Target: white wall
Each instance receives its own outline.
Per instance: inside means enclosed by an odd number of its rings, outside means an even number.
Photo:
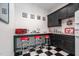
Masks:
[[[12,4],[11,2],[10,6],[9,10],[10,8],[9,14],[10,12],[9,23],[10,24],[6,24],[0,21],[0,27],[1,25],[0,30],[0,56],[3,55],[4,56],[5,55],[10,56],[14,55],[13,50],[13,37],[15,28],[23,28],[30,29],[30,31],[31,31],[37,28],[38,26],[40,29],[40,31],[41,33],[45,31],[48,31],[47,22],[47,19],[46,20],[46,21],[42,21],[42,19],[40,20],[35,19],[37,18],[33,19],[30,19],[28,15],[28,18],[23,18],[22,16],[22,12],[27,12],[25,13],[31,14],[43,16],[47,18],[47,16],[46,17],[47,13],[46,14],[45,10],[43,10],[33,5],[29,4],[23,4],[25,3],[21,4],[16,4],[18,3],[14,4]]]
[[[36,6],[32,4],[26,4],[22,3],[20,4],[16,3],[15,6],[15,11],[16,9],[15,14],[16,12],[15,16],[16,16],[15,22],[16,20],[15,24],[15,28],[24,28],[29,29],[30,32],[37,29],[38,28],[40,28],[40,31],[41,33],[45,31],[48,32],[47,21],[47,12],[46,14],[45,10],[42,9],[37,7],[38,6]],[[41,19],[42,20],[37,20],[36,16],[39,15],[43,17],[46,17],[46,21],[44,21]],[[26,12],[28,14],[28,18],[23,18],[22,16],[22,12]],[[35,15],[35,19],[30,19],[30,14],[34,14]]]
[[[75,25],[75,21],[74,17],[70,17],[72,18],[69,18],[62,20],[62,30],[63,34],[67,34],[64,32],[65,28],[71,28],[71,27],[75,28],[74,23]],[[73,24],[72,22],[72,25],[67,25],[67,22],[70,20],[72,20]],[[66,35],[70,35],[72,34],[68,34]]]
[[[13,55],[13,27],[14,13],[14,7],[13,9],[14,5],[12,4],[10,4],[10,9],[9,7],[10,11],[10,18],[9,16],[10,21],[9,19],[10,23],[8,24],[6,24],[0,21],[0,57],[1,55],[4,56],[8,56]]]
[[[75,11],[75,29],[77,29],[77,31],[75,31],[75,55],[78,56],[79,56],[79,45],[78,47],[79,43],[79,9],[76,13]],[[77,23],[77,24],[76,25],[76,23]]]

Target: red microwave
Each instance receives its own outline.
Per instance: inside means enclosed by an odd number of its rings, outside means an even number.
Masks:
[[[23,34],[27,33],[27,29],[16,29],[15,32],[15,34]]]

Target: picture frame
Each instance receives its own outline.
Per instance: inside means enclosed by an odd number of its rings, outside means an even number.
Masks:
[[[45,17],[41,17],[43,18],[43,22],[44,21],[47,19]]]
[[[23,12],[22,11],[22,16],[23,18],[27,18],[27,13]]]
[[[41,18],[42,17],[38,15],[37,18],[37,20],[40,20]]]
[[[35,15],[31,14],[30,17],[30,19],[35,19]]]
[[[9,24],[9,3],[0,3],[0,21],[5,22],[3,23]]]
[[[72,25],[73,23],[73,21],[72,20],[68,20],[67,23],[67,25]]]

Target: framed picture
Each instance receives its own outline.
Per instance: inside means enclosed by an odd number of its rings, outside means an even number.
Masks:
[[[72,20],[68,20],[67,23],[67,25],[72,25],[73,24]]]
[[[47,19],[45,17],[41,17],[43,18],[43,22],[44,21]]]
[[[23,12],[22,11],[22,16],[23,18],[27,18],[27,13]]]
[[[37,16],[37,20],[40,20],[41,18],[41,16]]]
[[[0,3],[0,21],[5,22],[3,23],[9,24],[9,3]]]
[[[35,15],[31,14],[30,17],[31,19],[35,19]]]

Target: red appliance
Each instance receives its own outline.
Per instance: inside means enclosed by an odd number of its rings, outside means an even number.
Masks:
[[[72,27],[68,28],[65,28],[65,34],[74,34],[74,28]]]
[[[15,32],[17,34],[23,34],[27,33],[27,29],[16,29]]]

